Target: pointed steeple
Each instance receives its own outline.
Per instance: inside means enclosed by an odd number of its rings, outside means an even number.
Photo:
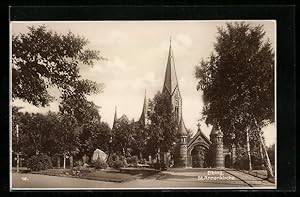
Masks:
[[[170,39],[170,43],[168,57],[166,69],[165,74],[164,84],[163,88],[163,92],[167,92],[166,91],[171,95],[175,92],[174,91],[178,85],[177,77],[175,69],[175,66],[173,54],[171,44],[171,37]]]
[[[187,131],[183,120],[182,117],[181,117],[179,125],[178,132],[181,136],[187,136]]]
[[[138,120],[141,121],[145,126],[147,115],[147,107],[148,109],[147,100],[146,94],[146,90],[145,88],[144,100],[143,107],[140,119]]]
[[[115,106],[115,112],[114,117],[113,124],[112,128],[114,128],[117,121],[118,120],[117,115],[117,106]]]

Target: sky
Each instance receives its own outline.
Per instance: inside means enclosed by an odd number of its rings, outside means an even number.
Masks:
[[[107,122],[111,127],[113,120],[115,107],[117,106],[118,117],[124,114],[131,119],[138,120],[142,111],[145,89],[147,98],[152,99],[157,92],[162,90],[170,40],[171,40],[176,70],[180,90],[183,102],[182,106],[183,112],[183,117],[186,127],[192,130],[196,133],[198,120],[202,117],[201,113],[203,105],[202,96],[202,92],[196,90],[197,82],[194,76],[194,70],[196,65],[203,59],[207,59],[213,50],[217,34],[217,27],[225,27],[226,21],[113,21],[49,22],[24,22],[11,22],[11,30],[14,35],[28,32],[28,26],[45,24],[51,30],[64,34],[70,31],[76,35],[81,35],[89,40],[88,48],[98,50],[106,60],[96,61],[94,66],[80,66],[80,73],[83,78],[89,79],[104,84],[103,92],[97,95],[90,96],[87,98],[100,107],[99,112],[103,121]],[[58,100],[54,100],[48,107],[39,108],[17,99],[13,101],[13,105],[25,107],[21,110],[36,113],[45,113],[49,111],[58,111]],[[275,29],[276,25],[275,21],[246,21],[252,25],[262,25],[266,33],[265,39],[270,39],[273,48],[275,49],[276,33]],[[270,145],[276,142],[276,130],[275,123],[263,128],[266,145]],[[207,126],[202,120],[201,125],[201,129],[206,136],[210,135],[211,126]],[[50,89],[51,94],[58,99],[59,95],[58,91],[54,89]]]

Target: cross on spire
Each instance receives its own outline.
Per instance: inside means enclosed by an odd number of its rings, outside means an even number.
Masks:
[[[197,124],[198,130],[200,130],[201,123],[199,121]]]

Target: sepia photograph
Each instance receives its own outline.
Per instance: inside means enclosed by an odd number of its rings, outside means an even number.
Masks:
[[[276,20],[186,20],[136,21],[132,20],[116,21],[10,21],[10,28],[10,156],[10,190],[91,190],[204,189],[277,189],[277,168],[276,151],[277,139],[276,108]]]

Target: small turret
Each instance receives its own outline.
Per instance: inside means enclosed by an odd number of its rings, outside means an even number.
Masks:
[[[180,149],[180,162],[179,166],[182,167],[187,167],[187,131],[182,118],[181,119],[179,124],[178,133],[180,136],[180,145],[179,143]]]
[[[218,168],[224,168],[224,160],[223,143],[223,132],[221,131],[214,125],[211,132],[210,137],[210,138],[212,142],[213,150],[212,148],[213,160],[213,167]]]
[[[181,117],[179,125],[178,132],[180,135],[181,136],[187,136],[187,131],[183,120]]]

